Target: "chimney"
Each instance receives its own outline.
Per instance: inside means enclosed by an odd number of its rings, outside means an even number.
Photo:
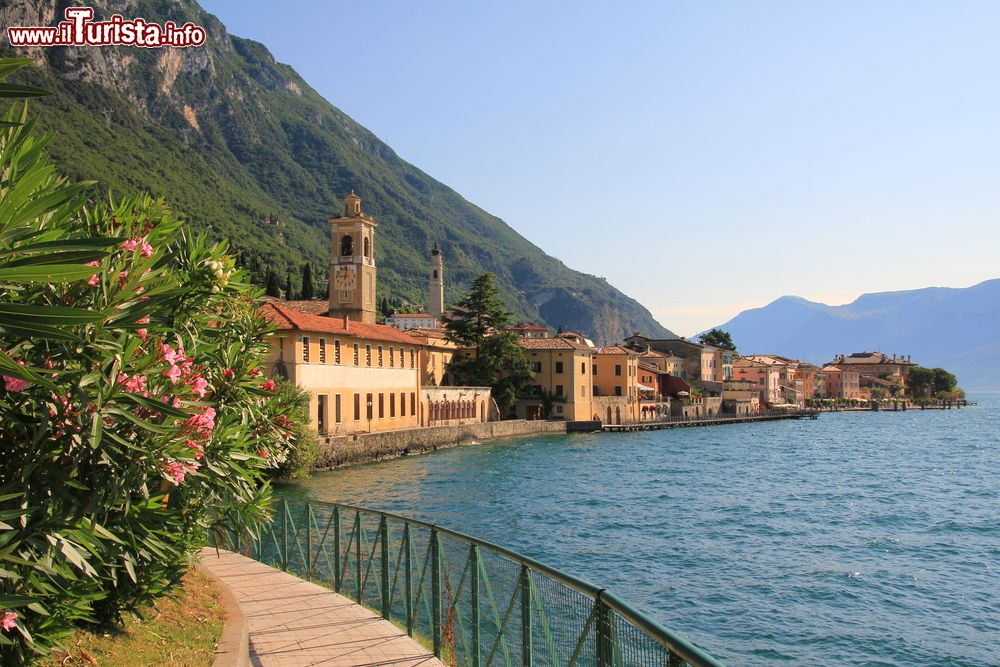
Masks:
[[[344,319],[344,327],[345,331],[349,331],[349,325],[350,321],[349,319],[349,315],[345,314]]]

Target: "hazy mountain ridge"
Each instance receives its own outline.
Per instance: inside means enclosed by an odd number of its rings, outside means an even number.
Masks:
[[[731,333],[741,353],[774,353],[806,360],[818,364],[830,361],[836,354],[877,350],[890,354],[908,354],[920,365],[946,368],[957,374],[961,385],[968,390],[1000,390],[1000,279],[994,279],[966,288],[932,287],[912,290],[864,294],[850,304],[831,306],[808,301],[799,297],[782,297],[763,307],[745,311],[719,327]]]
[[[380,297],[391,294],[420,304],[426,301],[427,255],[433,241],[439,241],[446,258],[446,300],[453,301],[480,272],[494,272],[509,306],[519,317],[583,332],[599,341],[617,341],[637,330],[653,336],[671,336],[644,307],[598,277],[574,271],[537,248],[504,223],[397,156],[389,146],[324,99],[290,67],[278,63],[262,44],[230,35],[224,25],[191,0],[106,0],[94,3],[100,16],[119,13],[155,21],[191,21],[207,29],[206,46],[186,49],[76,48],[34,49],[30,54],[40,66],[20,79],[52,90],[54,97],[32,103],[43,128],[55,134],[49,149],[69,177],[94,179],[117,193],[145,190],[166,198],[182,215],[282,273],[290,266],[296,278],[302,261],[308,260],[324,274],[330,257],[326,219],[340,210],[342,194],[353,187],[364,198],[363,208],[379,220]],[[47,25],[61,19],[65,2],[16,0],[0,8],[3,25]],[[276,217],[282,225],[263,223]]]

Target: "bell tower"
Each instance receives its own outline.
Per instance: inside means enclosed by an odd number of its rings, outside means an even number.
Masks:
[[[352,190],[344,198],[344,214],[332,217],[329,221],[332,235],[332,250],[329,277],[329,315],[369,323],[376,323],[376,273],[374,237],[377,224],[373,218],[363,213],[361,207],[361,199]]]
[[[429,313],[434,316],[439,318],[443,315],[444,309],[444,288],[443,265],[443,257],[436,241],[432,250],[429,271]]]

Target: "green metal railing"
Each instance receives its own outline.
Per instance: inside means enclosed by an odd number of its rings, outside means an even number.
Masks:
[[[419,520],[342,504],[282,499],[276,502],[276,515],[258,536],[235,526],[213,534],[214,543],[330,588],[381,614],[433,650],[446,664],[480,667],[492,665],[596,665],[602,667],[633,665],[721,667],[721,663],[681,637],[656,623],[607,591],[505,548]]]

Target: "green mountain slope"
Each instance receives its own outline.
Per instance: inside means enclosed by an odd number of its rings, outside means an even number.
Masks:
[[[229,35],[224,26],[191,0],[108,0],[96,3],[99,16],[116,12],[157,21],[192,21],[205,27],[209,37],[204,47],[184,49],[96,48],[55,48],[30,51],[40,67],[21,78],[54,91],[55,96],[33,104],[43,128],[55,134],[50,150],[70,177],[95,179],[114,191],[147,190],[166,199],[195,225],[231,242],[251,266],[274,267],[283,281],[288,268],[297,279],[302,262],[309,261],[325,277],[329,258],[329,234],[325,220],[342,208],[341,195],[353,188],[364,198],[364,209],[379,220],[379,295],[425,304],[427,258],[432,242],[439,241],[446,260],[446,300],[454,301],[480,272],[494,272],[510,308],[521,318],[581,331],[600,341],[615,341],[637,330],[652,336],[670,336],[645,308],[598,277],[573,271],[526,240],[504,223],[397,156],[391,148],[316,93],[293,69],[277,62],[262,44]],[[2,25],[50,25],[60,18],[64,3],[15,0],[0,9]]]

